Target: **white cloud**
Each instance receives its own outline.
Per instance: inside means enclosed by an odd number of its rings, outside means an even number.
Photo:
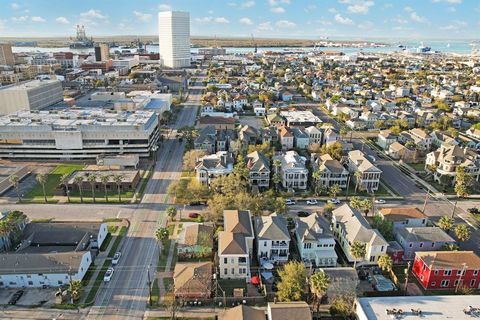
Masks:
[[[20,8],[19,4],[18,4],[14,2],[15,3],[11,3],[10,7],[14,10],[18,10]]]
[[[281,13],[285,13],[285,9],[282,7],[272,7],[270,10],[271,12],[281,14]]]
[[[217,23],[225,24],[230,23],[230,21],[224,17],[218,17],[213,20]]]
[[[207,23],[212,22],[213,18],[211,17],[202,17],[198,18],[195,18],[195,21],[201,23]]]
[[[337,9],[332,7],[333,8],[329,8],[328,11],[328,12],[333,13],[337,13],[338,12]]]
[[[80,17],[88,19],[93,19],[106,20],[107,18],[107,16],[103,15],[100,10],[89,9],[91,10],[84,12],[80,13]]]
[[[63,24],[68,24],[70,23],[68,19],[64,17],[58,17],[54,20],[58,23]]]
[[[282,4],[289,4],[292,2],[289,0],[269,0],[267,1],[270,6],[278,6]]]
[[[17,17],[13,17],[10,19],[14,22],[24,22],[28,20],[29,18],[29,16],[21,16]]]
[[[340,14],[336,14],[334,18],[337,23],[345,25],[352,25],[355,23],[350,18],[341,16]]]
[[[405,6],[407,7],[404,7],[404,11],[409,12],[413,12],[413,8],[409,6]]]
[[[374,1],[358,1],[353,3],[347,7],[347,11],[351,13],[358,14],[367,14],[370,8],[370,7],[374,5]]]
[[[392,19],[392,21],[400,24],[407,24],[409,21],[405,19],[400,16],[399,16],[396,18]]]
[[[440,29],[443,30],[459,30],[468,26],[468,25],[465,21],[455,20],[449,24],[445,26],[441,26]]]
[[[415,22],[422,23],[428,22],[427,21],[426,17],[420,16],[415,12],[411,12],[410,17],[411,20]]]
[[[143,22],[149,22],[152,17],[152,15],[148,13],[144,13],[137,11],[133,11],[133,13],[137,19]]]
[[[442,2],[452,4],[461,4],[462,2],[462,0],[432,0],[433,3],[438,3]]]
[[[358,28],[363,29],[372,29],[374,26],[373,22],[369,21],[365,21],[363,22],[358,24]]]
[[[293,22],[286,20],[279,20],[281,21],[277,21],[275,25],[280,28],[292,28],[296,27],[296,24]]]
[[[237,5],[238,4],[234,2],[230,2],[226,4],[231,7],[236,7]]]
[[[272,26],[270,21],[267,21],[259,24],[257,29],[261,31],[266,31],[273,30]]]
[[[161,11],[170,11],[172,8],[170,4],[163,3],[158,5],[158,10]]]
[[[241,24],[248,25],[252,25],[254,24],[252,20],[251,19],[247,17],[244,17],[239,20],[239,21]]]
[[[31,20],[32,22],[43,23],[47,21],[43,18],[39,16],[33,16],[32,18],[31,16]]]
[[[250,8],[254,6],[255,6],[255,1],[246,1],[240,4],[241,9],[242,8]]]

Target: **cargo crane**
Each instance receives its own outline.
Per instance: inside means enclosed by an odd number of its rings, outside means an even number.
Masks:
[[[256,54],[258,50],[258,48],[253,35],[252,33],[251,36],[252,44],[254,48],[254,53]]]

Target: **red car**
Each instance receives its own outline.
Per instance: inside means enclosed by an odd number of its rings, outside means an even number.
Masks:
[[[189,218],[195,219],[199,217],[200,215],[200,214],[193,212],[192,212],[188,214]]]

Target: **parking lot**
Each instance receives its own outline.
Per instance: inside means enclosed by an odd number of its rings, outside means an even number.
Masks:
[[[56,290],[55,288],[41,289],[24,289],[24,293],[17,302],[16,305],[28,307],[33,306],[40,306],[38,305],[49,306],[55,304],[55,294]],[[20,289],[4,289],[0,291],[0,305],[7,305],[12,296]]]

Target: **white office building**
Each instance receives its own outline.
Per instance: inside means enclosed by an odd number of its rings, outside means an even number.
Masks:
[[[4,115],[23,110],[36,110],[44,108],[64,100],[63,99],[63,90],[61,82],[58,80],[35,80],[24,83],[0,88],[0,115]]]
[[[0,158],[21,159],[53,159],[57,160],[94,159],[98,156],[111,155],[128,155],[135,154],[141,157],[147,157],[156,149],[159,137],[158,123],[158,117],[155,112],[146,111],[122,112],[92,109],[88,110],[46,111],[23,111],[0,117]]]
[[[171,68],[178,68],[189,67],[191,59],[190,48],[190,16],[188,12],[169,11],[159,12],[159,45],[160,61],[163,66]]]

